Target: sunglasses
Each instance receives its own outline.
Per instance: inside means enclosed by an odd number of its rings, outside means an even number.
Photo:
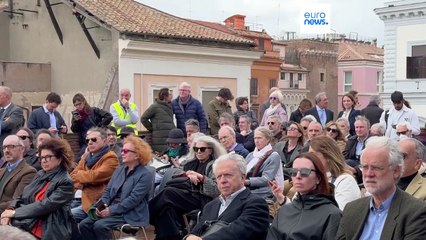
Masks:
[[[409,131],[403,131],[401,132],[396,132],[396,133],[399,137],[402,133],[402,135],[407,135],[405,134]]]
[[[290,171],[292,177],[296,177],[299,172],[300,172],[301,177],[310,177],[308,176],[312,173],[310,172],[316,172],[316,170],[307,168],[291,168]]]
[[[122,154],[126,154],[130,152],[135,153],[136,153],[136,151],[125,148],[122,148],[121,151]]]
[[[267,122],[267,125],[275,125],[275,122]]]
[[[93,137],[95,138],[86,138],[85,141],[87,145],[90,141],[91,141],[95,143],[96,141],[97,143],[97,138]]]
[[[204,152],[208,149],[213,149],[210,147],[203,147],[197,148],[199,147],[193,147],[194,152],[199,152],[199,151],[203,153]]]
[[[279,98],[275,97],[269,97],[270,100],[277,100]]]
[[[329,132],[331,131],[333,133],[337,133],[338,131],[338,129],[328,128],[326,128],[326,131]]]
[[[29,139],[31,137],[27,136],[17,136],[23,140],[26,140],[28,138]]]

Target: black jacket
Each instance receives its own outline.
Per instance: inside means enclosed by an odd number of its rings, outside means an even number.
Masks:
[[[380,118],[382,113],[384,110],[377,105],[376,103],[370,102],[365,108],[361,110],[361,115],[363,115],[370,121],[370,125],[372,125],[380,122]]]
[[[305,115],[301,113],[299,108],[297,109],[293,112],[291,113],[290,118],[289,120],[297,123],[300,123],[300,121],[304,116]]]
[[[337,206],[337,204],[333,196],[320,194],[316,195],[300,195],[289,204],[281,206],[268,232],[267,240],[285,240],[322,239],[326,240],[335,239],[342,214],[341,210]]]
[[[352,109],[350,113],[349,114],[348,120],[350,124],[350,132],[349,132],[351,136],[355,135],[355,129],[354,122],[355,124],[355,119],[358,115],[362,115],[361,114],[360,110]],[[342,117],[344,112],[345,111],[340,111],[337,117],[338,118]]]
[[[93,127],[105,127],[109,125],[113,118],[112,114],[96,107],[91,107],[88,116],[83,120],[76,121],[73,117],[72,120],[71,130],[75,133],[79,133],[79,141],[81,147],[85,144],[85,138],[88,130]]]

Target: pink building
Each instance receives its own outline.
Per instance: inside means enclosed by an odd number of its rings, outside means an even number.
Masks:
[[[384,50],[377,47],[375,42],[362,42],[343,38],[338,42],[339,46],[338,67],[338,111],[342,110],[341,104],[342,96],[346,93],[352,90],[358,91],[359,104],[356,109],[363,109],[368,103],[371,95],[377,95],[381,92],[383,92],[383,62]]]

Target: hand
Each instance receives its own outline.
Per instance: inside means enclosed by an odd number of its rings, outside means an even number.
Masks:
[[[199,183],[201,178],[202,178],[202,175],[194,171],[189,170],[189,171],[186,172],[186,174],[189,178],[191,182],[195,185],[199,185],[197,184]]]
[[[60,127],[60,132],[63,133],[67,133],[67,126],[63,125]]]
[[[14,217],[15,211],[16,210],[8,209],[6,210],[1,214],[1,216],[2,220],[4,218],[10,218]]]
[[[54,135],[56,135],[58,133],[58,129],[51,127],[47,130],[50,132]]]
[[[2,225],[9,225],[10,223],[10,218],[1,218],[0,223]]]
[[[285,196],[283,194],[283,189],[279,186],[278,185],[274,179],[273,181],[269,181],[269,183],[271,187],[272,192],[275,197],[280,204],[282,204],[285,200]]]
[[[190,234],[192,235],[189,235],[189,236],[184,239],[186,240],[201,240],[203,239],[195,235]]]
[[[73,115],[74,120],[77,121],[81,119],[81,115],[77,114],[79,115]]]
[[[108,208],[106,204],[105,203],[106,208],[101,211],[100,212],[97,208],[96,211],[96,215],[103,218],[108,217],[111,215],[109,210],[109,206]]]
[[[174,167],[179,168],[180,164],[177,158],[170,158],[170,160]]]
[[[122,98],[121,101],[122,105],[127,109],[129,108],[129,101],[124,98]]]

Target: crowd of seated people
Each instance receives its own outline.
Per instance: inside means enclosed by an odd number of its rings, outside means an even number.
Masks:
[[[68,142],[63,137],[69,130],[57,107],[63,102],[57,93],[49,93],[43,106],[30,114],[27,126],[21,121],[10,122],[9,117],[2,116],[0,175],[0,204],[1,224],[13,226],[29,233],[37,239],[113,239],[113,230],[127,224],[140,228],[153,225],[156,240],[193,239],[251,239],[255,240],[276,239],[398,239],[402,236],[425,236],[425,230],[414,227],[426,224],[425,204],[426,196],[425,163],[426,149],[415,137],[419,128],[415,113],[406,106],[402,93],[396,91],[390,96],[394,106],[388,111],[369,108],[367,112],[377,111],[381,116],[372,127],[353,92],[342,96],[342,111],[337,115],[328,108],[328,99],[325,93],[317,93],[313,105],[309,99],[303,99],[295,113],[288,112],[280,89],[271,89],[268,101],[263,104],[262,116],[256,117],[256,112],[249,108],[249,97],[236,97],[237,111],[231,112],[233,96],[230,89],[222,88],[206,110],[191,93],[191,85],[187,82],[180,84],[178,97],[174,98],[170,88],[161,89],[154,104],[140,115],[138,108],[131,100],[131,90],[121,88],[118,100],[111,105],[108,112],[91,106],[80,92],[74,96],[71,125],[70,129],[79,136],[79,151],[74,154]],[[154,136],[150,144],[138,136],[137,124],[139,119]],[[159,174],[151,164],[156,153],[167,167]],[[6,108],[12,106],[10,88],[0,86],[0,96],[8,100]],[[397,226],[389,224],[387,220],[401,210],[402,218]],[[376,215],[383,209],[389,213],[380,219],[381,224],[375,224]],[[193,224],[187,224],[194,212],[200,213]],[[15,118],[21,119],[19,109],[13,108]],[[406,116],[398,121],[398,113]],[[357,225],[349,226],[353,218]],[[209,126],[214,126],[213,132],[209,132]],[[412,204],[405,209],[403,204]],[[11,114],[6,110],[0,114]]]

